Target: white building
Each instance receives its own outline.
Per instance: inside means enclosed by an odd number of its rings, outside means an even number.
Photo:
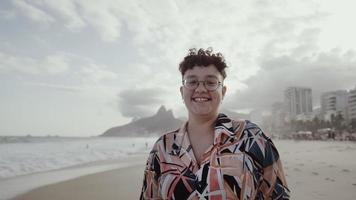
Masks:
[[[288,116],[288,120],[295,119],[304,120],[308,120],[312,114],[313,113],[312,102],[312,90],[311,88],[299,87],[288,87],[284,92],[284,102],[286,111]]]
[[[332,115],[336,116],[336,115],[340,113],[344,118],[345,119],[347,119],[347,115],[348,97],[349,96],[347,91],[345,90],[338,90],[336,91],[326,92],[321,95],[321,115],[323,116],[324,120],[330,120]]]
[[[348,120],[350,121],[354,119],[356,120],[356,86],[355,89],[349,91],[348,99],[348,103],[347,110]]]

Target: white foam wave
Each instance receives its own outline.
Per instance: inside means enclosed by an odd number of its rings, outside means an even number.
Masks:
[[[121,159],[133,154],[148,153],[156,138],[97,138],[65,139],[59,138],[55,139],[45,140],[38,142],[38,140],[17,143],[4,143],[0,145],[0,179],[10,178],[16,176],[58,169],[92,162],[101,161]]]

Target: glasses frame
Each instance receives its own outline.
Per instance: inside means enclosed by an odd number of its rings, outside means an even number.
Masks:
[[[206,84],[208,80],[198,81],[197,79],[197,83],[195,87],[193,88],[188,88],[186,85],[186,83],[187,79],[183,79],[182,82],[182,84],[186,89],[191,90],[195,90],[199,87],[200,83],[202,83],[205,89],[211,92],[214,91],[215,91],[221,86],[223,86],[223,82],[218,80],[216,88],[211,90],[211,89],[209,90],[206,86]]]

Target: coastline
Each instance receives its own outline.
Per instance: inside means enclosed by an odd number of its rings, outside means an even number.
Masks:
[[[101,172],[94,174],[87,175],[77,178],[48,185],[35,189],[11,199],[12,200],[45,200],[49,199],[54,200],[75,200],[82,199],[91,200],[104,199],[108,200],[127,199],[138,199],[139,197],[143,179],[144,165],[136,165],[128,167]]]
[[[128,157],[117,160],[113,160],[101,161],[79,165],[65,168],[61,169],[38,173],[29,174],[7,179],[0,180],[0,200],[9,200],[27,193],[30,193],[34,190],[51,185],[84,177],[88,175],[92,175],[99,174],[103,172],[107,172],[113,170],[118,170],[132,167],[133,168],[141,166],[142,170],[142,177],[143,175],[143,168],[145,164],[147,157],[146,153],[141,155],[132,155]]]
[[[280,154],[289,187],[291,191],[291,199],[302,200],[312,200],[335,199],[345,200],[352,199],[356,196],[356,161],[353,156],[356,154],[356,143],[352,142],[303,141],[283,140],[285,141],[275,140],[274,142]],[[128,160],[131,160],[131,165],[79,177],[73,179],[51,184],[36,188],[30,191],[9,200],[44,200],[49,199],[58,200],[85,199],[89,200],[96,199],[138,199],[141,189],[146,158],[142,154],[141,158],[133,156]]]

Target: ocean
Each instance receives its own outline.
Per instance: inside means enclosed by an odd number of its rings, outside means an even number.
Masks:
[[[132,165],[144,163],[145,159],[157,138],[158,137],[101,137],[79,138],[51,137],[6,137],[2,136],[0,140],[0,200],[11,198],[15,195],[43,185],[70,179],[84,175]],[[127,159],[137,156],[141,159],[139,160],[134,160],[127,164]]]

